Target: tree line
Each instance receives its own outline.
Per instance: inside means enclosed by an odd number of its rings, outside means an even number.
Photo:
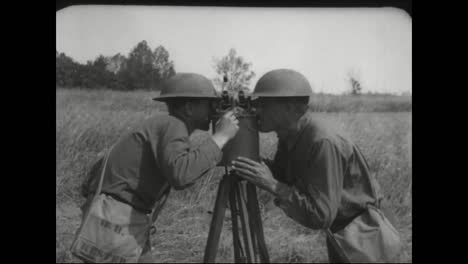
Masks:
[[[119,53],[111,57],[107,57],[100,55],[93,61],[89,61],[85,64],[81,64],[75,61],[70,57],[63,53],[56,52],[56,86],[63,88],[72,88],[76,87],[90,89],[141,90],[160,90],[162,81],[176,74],[174,63],[169,57],[169,53],[161,44],[152,51],[147,42],[143,40],[136,45],[130,52],[127,57]],[[252,78],[256,75],[252,68],[252,63],[245,60],[242,56],[238,55],[235,49],[231,48],[227,55],[217,58],[213,58],[213,66],[216,76],[212,81],[215,86],[220,90],[227,90],[231,92],[236,93],[241,90],[249,92],[249,88]],[[363,95],[362,88],[357,72],[351,70],[348,74],[349,90],[342,94],[356,96]],[[367,95],[375,95],[368,91]],[[380,96],[385,94],[375,93]]]
[[[127,56],[123,55],[119,53],[111,57],[107,57],[100,55],[93,61],[89,61],[85,64],[78,63],[64,53],[60,53],[56,50],[56,86],[65,88],[78,87],[88,89],[108,88],[118,90],[135,90],[139,89],[150,90],[160,90],[160,85],[162,81],[176,74],[173,61],[170,60],[168,52],[161,44],[153,50],[149,47],[147,42],[143,40],[134,47]]]

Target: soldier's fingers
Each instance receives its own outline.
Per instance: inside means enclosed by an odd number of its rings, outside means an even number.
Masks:
[[[255,175],[255,173],[249,169],[244,167],[240,167],[235,165],[232,165],[233,169],[237,172],[243,173],[249,176],[254,177]]]
[[[257,169],[251,165],[243,162],[241,161],[237,161],[235,160],[232,162],[233,166],[240,168],[245,169],[249,171],[254,174],[258,173],[257,172]]]
[[[233,115],[229,117],[232,121],[238,121],[238,120],[235,115]]]
[[[265,168],[269,170],[269,168],[267,164],[263,161],[261,161],[261,165]]]
[[[236,159],[237,162],[243,162],[256,167],[260,165],[259,163],[253,160],[246,157],[243,157],[241,156]]]
[[[255,185],[256,181],[255,178],[249,175],[239,171],[237,171],[237,175],[242,178],[249,181],[250,182],[254,183]]]
[[[233,115],[233,111],[231,111],[233,110],[229,111],[223,116],[226,118],[231,118]]]

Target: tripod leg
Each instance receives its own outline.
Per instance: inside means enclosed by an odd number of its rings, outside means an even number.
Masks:
[[[244,247],[246,251],[247,259],[248,264],[254,261],[255,256],[253,248],[253,244],[250,227],[248,223],[248,213],[246,203],[246,197],[245,186],[242,182],[238,182],[235,189],[236,190],[237,198],[240,214],[243,230]]]
[[[265,241],[262,224],[260,211],[259,208],[256,190],[256,187],[252,184],[248,182],[247,187],[248,202],[251,209],[251,219],[253,223],[252,229],[255,233],[256,240],[258,244],[260,254],[261,262],[264,263],[269,263],[269,257],[267,247]]]
[[[253,248],[255,256],[254,260],[258,263],[259,261],[259,244],[257,232],[257,226],[255,204],[254,204],[256,201],[252,195],[249,189],[249,185],[248,182],[246,186],[247,202],[247,207],[249,214],[249,222],[251,233],[252,240],[253,244]]]
[[[232,177],[225,175],[222,179],[219,186],[212,219],[208,236],[207,244],[205,250],[204,263],[211,263],[215,262],[216,255],[218,247],[220,235],[222,230],[226,207],[229,193],[231,189],[232,181]]]
[[[238,223],[238,217],[239,213],[237,209],[236,200],[236,193],[234,188],[231,188],[230,195],[230,203],[232,227],[233,242],[234,250],[235,263],[244,263],[245,261],[244,254],[240,251],[242,251],[239,234]]]

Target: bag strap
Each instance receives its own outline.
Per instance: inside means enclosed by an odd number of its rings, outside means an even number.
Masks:
[[[167,200],[169,195],[169,191],[170,187],[168,183],[166,182],[158,195],[159,199],[156,203],[150,215],[152,225],[154,225],[155,222],[160,212],[165,204]]]
[[[151,215],[152,219],[155,212],[157,215],[164,204],[168,197],[169,193],[165,193],[168,192],[170,187],[168,183],[166,181],[163,186],[160,190],[157,196],[159,200],[155,203],[155,205],[152,210]]]
[[[378,181],[377,180],[376,178],[372,179],[373,178],[369,177],[369,183],[372,194],[375,198],[376,199],[376,203],[375,207],[379,208],[381,207],[381,203],[383,198],[378,196],[378,193],[377,193],[375,188],[374,181]],[[358,146],[355,146],[360,156],[361,160],[363,160],[368,171],[370,175],[370,172],[369,165],[362,152]]]
[[[83,227],[88,221],[90,213],[89,207],[84,213],[85,213],[84,217],[80,226],[77,231],[70,247],[70,251],[75,255],[74,251],[77,244],[78,239],[81,233]],[[101,191],[102,187],[105,170],[108,158],[110,154],[110,152],[113,147],[113,144],[106,152],[103,164],[101,168],[101,173],[99,183],[95,194],[93,198],[93,203],[96,198],[97,198]],[[76,256],[80,258],[77,254]]]
[[[106,151],[105,156],[105,158],[101,169],[101,173],[98,186],[96,190],[95,197],[99,195],[101,191],[103,183],[104,175],[105,175],[105,171],[108,159],[111,151],[114,145],[113,145]]]
[[[326,231],[325,232],[332,246],[339,255],[340,257],[344,262],[345,263],[351,263],[351,262],[344,252],[344,251],[340,245],[338,243],[329,228],[328,228],[324,230]]]

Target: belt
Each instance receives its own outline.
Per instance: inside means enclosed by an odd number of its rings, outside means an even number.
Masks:
[[[151,210],[146,209],[136,206],[133,204],[132,204],[118,196],[117,195],[105,192],[100,192],[103,194],[105,194],[120,202],[124,203],[130,206],[138,212],[146,215],[151,214]]]

